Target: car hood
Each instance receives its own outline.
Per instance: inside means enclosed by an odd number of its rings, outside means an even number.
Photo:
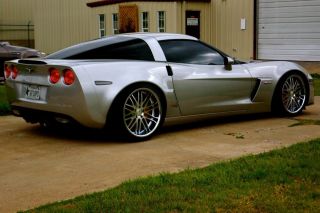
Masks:
[[[309,76],[308,72],[301,66],[293,62],[283,61],[266,61],[268,62],[262,61],[252,61],[246,64],[242,65],[247,68],[251,74],[255,77],[267,77],[280,76],[284,73],[291,70],[298,70],[302,72],[307,76]]]

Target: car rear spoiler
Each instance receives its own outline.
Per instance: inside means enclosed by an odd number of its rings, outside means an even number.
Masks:
[[[18,63],[25,64],[29,64],[34,65],[32,64],[37,65],[42,65],[47,64],[46,62],[39,60],[34,60],[30,59],[32,60],[25,59],[22,59],[18,60]]]

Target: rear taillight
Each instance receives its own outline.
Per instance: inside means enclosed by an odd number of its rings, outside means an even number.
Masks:
[[[12,79],[16,79],[16,78],[18,75],[18,70],[16,66],[12,65],[11,66],[11,73],[12,71],[11,77]]]
[[[49,71],[49,75],[50,73],[49,79],[52,84],[55,84],[59,82],[60,80],[60,78],[62,78],[64,84],[67,85],[72,85],[74,83],[75,79],[75,73],[70,69],[66,69],[62,71],[62,76],[61,76],[60,71],[56,68],[50,68]]]
[[[49,71],[49,75],[50,73],[49,79],[51,83],[56,84],[60,79],[60,73],[58,69],[54,68],[50,68]]]
[[[73,71],[69,69],[65,69],[63,72],[64,82],[66,85],[70,85],[74,83],[75,79],[75,75]]]
[[[11,74],[11,70],[9,66],[6,64],[5,63],[5,68],[4,72],[5,74],[5,78],[8,79],[9,78]]]
[[[18,75],[18,70],[16,66],[14,65],[8,66],[10,65],[5,64],[5,77],[6,79],[10,78],[10,75],[12,79],[16,79]]]

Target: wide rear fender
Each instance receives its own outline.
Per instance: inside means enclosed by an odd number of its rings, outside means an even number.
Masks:
[[[80,71],[77,75],[87,96],[91,97],[88,103],[94,109],[95,117],[106,118],[108,112],[115,98],[126,88],[134,84],[139,83],[152,84],[162,91],[165,96],[167,105],[167,117],[180,115],[180,112],[174,92],[172,77],[167,74],[166,63],[156,62],[110,62],[106,63],[94,63],[85,65],[81,65]],[[73,70],[78,70],[75,66]]]

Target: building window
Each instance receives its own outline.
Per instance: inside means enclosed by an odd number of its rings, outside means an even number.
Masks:
[[[103,14],[99,14],[99,37],[101,38],[106,36],[105,25],[105,15]]]
[[[165,27],[166,24],[165,19],[166,19],[165,16],[165,11],[158,11],[158,32],[165,32],[166,28],[165,30],[166,25]]]
[[[112,14],[113,31],[113,34],[119,34],[119,26],[118,15],[119,14],[116,13]]]
[[[149,16],[148,12],[142,12],[141,16],[142,24],[142,30],[140,31],[145,32],[149,32]]]

